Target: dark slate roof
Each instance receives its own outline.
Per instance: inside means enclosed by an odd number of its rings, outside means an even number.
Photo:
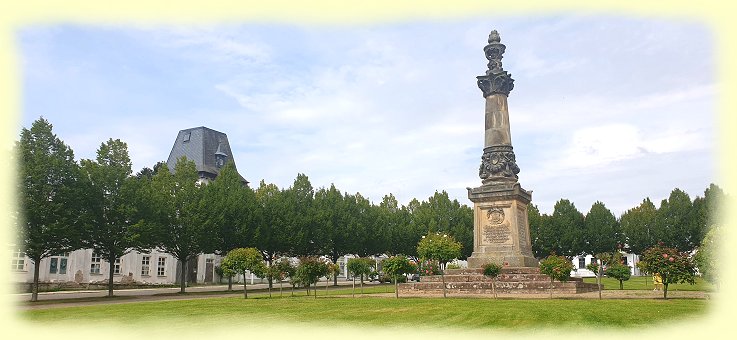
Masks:
[[[220,171],[216,164],[217,154],[224,156],[227,162],[232,162],[235,164],[226,134],[203,126],[179,131],[178,135],[167,161],[167,165],[173,173],[178,159],[185,156],[189,159],[194,161],[196,168],[200,175],[211,179],[215,178]],[[245,183],[249,183],[243,177],[239,174],[240,178]]]

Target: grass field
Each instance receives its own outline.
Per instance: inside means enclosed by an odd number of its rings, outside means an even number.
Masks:
[[[164,301],[20,311],[22,319],[52,325],[72,322],[81,324],[108,322],[121,325],[153,326],[163,324],[170,326],[198,326],[215,327],[219,325],[280,323],[287,322],[295,326],[301,325],[324,326],[336,325],[381,327],[386,326],[398,327],[500,329],[560,328],[572,327],[628,329],[642,326],[663,324],[681,320],[690,320],[702,317],[708,308],[708,301],[692,299],[575,300],[555,299],[518,300],[459,298],[438,299],[422,298],[390,298],[365,296],[360,298],[342,297],[289,297],[286,293],[284,298],[269,298],[263,295],[246,300],[241,297],[207,298],[194,300]]]
[[[628,290],[653,290],[654,288],[653,282],[651,276],[633,276],[627,281],[623,281],[623,289]],[[669,291],[704,291],[709,292],[714,291],[713,285],[697,276],[695,285],[685,284],[673,284],[669,285]],[[608,290],[620,290],[619,281],[615,279],[607,277],[602,278],[603,289]],[[592,283],[596,283],[596,279],[593,277],[589,278],[584,278],[584,282]]]

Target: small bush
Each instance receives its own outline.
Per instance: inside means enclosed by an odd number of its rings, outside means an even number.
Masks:
[[[500,273],[502,267],[498,264],[494,263],[488,263],[483,266],[483,273],[484,275],[489,277],[496,278]]]

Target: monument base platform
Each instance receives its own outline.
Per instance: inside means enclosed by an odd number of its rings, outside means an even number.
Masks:
[[[498,277],[494,280],[483,275],[483,269],[479,268],[450,269],[446,271],[445,278],[446,290],[448,294],[492,294],[492,283],[497,293],[506,294],[548,294],[550,287],[550,279],[547,275],[541,274],[538,267],[504,267]],[[442,278],[439,274],[432,276],[422,276],[419,282],[398,284],[399,293],[403,295],[422,294],[442,294],[443,290]],[[567,282],[553,282],[553,292],[571,294],[593,292],[599,288],[596,284],[584,283],[582,278],[572,278]]]
[[[524,254],[500,252],[486,251],[482,250],[481,252],[474,252],[471,256],[467,258],[468,268],[480,268],[489,263],[495,263],[512,267],[537,267],[539,264],[538,260],[531,256],[524,255]]]

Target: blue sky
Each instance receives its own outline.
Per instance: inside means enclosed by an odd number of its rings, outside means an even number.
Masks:
[[[22,126],[27,127],[41,115],[51,122],[58,136],[73,148],[77,158],[93,158],[101,142],[117,137],[128,143],[134,171],[166,159],[179,130],[202,125],[227,133],[240,173],[255,185],[262,179],[287,188],[299,172],[307,174],[315,187],[334,185],[345,192],[359,192],[378,204],[384,194],[393,193],[403,205],[413,198],[424,199],[441,189],[467,205],[466,187],[479,186],[478,169],[483,147],[484,100],[474,78],[487,70],[483,50],[490,30],[497,29],[507,49],[502,63],[516,81],[509,98],[512,140],[520,171],[519,182],[533,193],[533,203],[549,214],[556,200],[567,197],[585,214],[596,199],[602,201],[617,215],[650,197],[657,204],[677,186],[696,197],[716,178],[716,102],[718,98],[714,35],[706,24],[696,21],[609,15],[560,15],[485,17],[347,25],[318,25],[235,23],[216,25],[122,25],[114,26],[67,24],[26,26],[15,35],[22,68]]]

